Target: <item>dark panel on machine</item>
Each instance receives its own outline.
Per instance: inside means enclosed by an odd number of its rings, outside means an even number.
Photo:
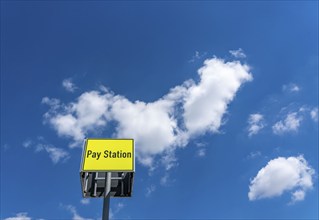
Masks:
[[[106,189],[106,172],[80,172],[82,191],[83,197],[88,198],[96,198],[105,197]],[[132,197],[132,189],[134,172],[111,172],[111,184],[110,197]]]

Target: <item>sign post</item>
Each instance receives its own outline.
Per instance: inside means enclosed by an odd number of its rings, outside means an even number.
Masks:
[[[134,139],[92,139],[90,138],[85,140],[80,171],[80,177],[83,197],[88,198],[103,198],[103,212],[102,219],[105,220],[109,219],[109,207],[110,197],[131,197],[132,191],[133,180],[135,169],[135,160]]]
[[[104,196],[103,203],[103,209],[102,220],[108,220],[109,218],[109,209],[110,197],[111,181],[111,172],[107,172],[106,183],[105,188],[105,192],[106,192]]]

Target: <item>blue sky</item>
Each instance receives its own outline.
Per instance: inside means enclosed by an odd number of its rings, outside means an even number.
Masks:
[[[140,2],[34,1],[1,1],[1,219],[12,220],[51,219],[101,219],[102,199],[83,200],[81,194],[79,170],[83,138],[88,137],[122,137],[135,139],[137,158],[133,197],[124,199],[111,199],[112,218],[153,219],[224,219],[228,218],[261,219],[318,219],[318,1],[306,1],[178,2]]]

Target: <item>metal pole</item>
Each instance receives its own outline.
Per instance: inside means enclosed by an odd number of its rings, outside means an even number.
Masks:
[[[95,178],[98,178],[98,172],[95,172],[94,179],[93,177],[94,185],[94,192],[93,196],[96,197],[97,195],[97,179]]]
[[[109,210],[110,198],[111,182],[111,172],[107,172],[105,176],[105,189],[103,205],[103,209],[102,220],[109,220]]]

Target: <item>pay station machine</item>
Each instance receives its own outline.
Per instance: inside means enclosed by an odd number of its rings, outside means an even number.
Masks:
[[[85,198],[104,198],[103,207],[103,212],[102,219],[105,220],[109,218],[109,203],[110,197],[132,197],[132,192],[133,180],[135,168],[135,156],[134,139],[96,139],[90,138],[85,140],[83,150],[80,172],[80,177],[82,192],[82,196]]]

